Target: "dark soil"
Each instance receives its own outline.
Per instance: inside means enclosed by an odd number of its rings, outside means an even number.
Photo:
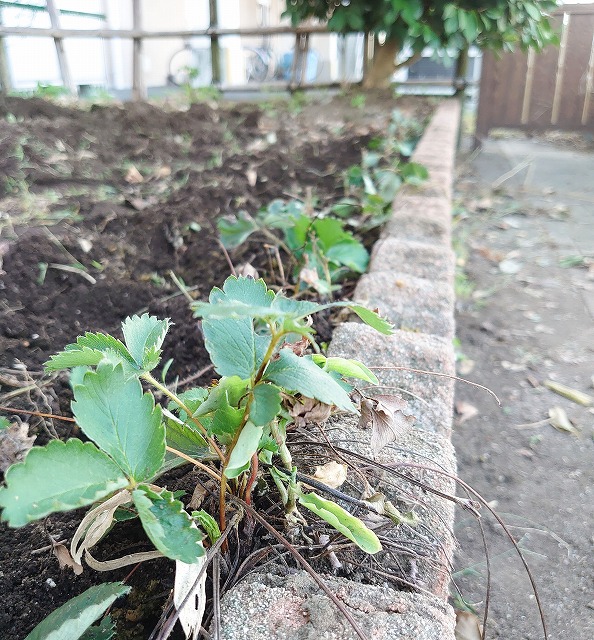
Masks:
[[[164,109],[148,104],[97,106],[84,110],[62,106],[39,99],[8,99],[0,105],[0,204],[0,373],[14,383],[1,391],[17,391],[9,406],[68,415],[70,396],[64,375],[48,382],[42,375],[42,362],[85,331],[105,331],[119,336],[120,322],[128,315],[146,311],[175,322],[165,346],[163,362],[174,359],[167,376],[187,378],[209,364],[198,325],[170,276],[170,270],[189,287],[195,299],[202,299],[230,273],[213,226],[217,217],[243,209],[253,213],[274,198],[315,197],[322,204],[342,196],[342,170],[360,162],[362,149],[382,132],[393,108],[425,116],[431,108],[425,103],[369,97],[364,111],[349,106],[349,101],[326,98],[313,104],[246,105],[194,104],[185,110]],[[0,529],[1,587],[4,605],[0,614],[0,635],[4,638],[22,638],[51,611],[95,582],[123,579],[131,567],[102,576],[87,570],[79,578],[60,568],[50,551],[31,552],[49,545],[49,538],[68,540],[81,518],[79,512],[52,516],[20,530]],[[119,638],[147,638],[173,585],[173,564],[164,560],[143,565],[127,580],[134,588],[123,610],[115,610]],[[136,524],[127,524],[118,540],[107,542],[98,552],[104,559],[138,551],[145,540]],[[230,256],[235,264],[250,262],[265,276],[272,258],[259,240],[251,241]],[[71,424],[30,419],[30,431],[41,445],[52,428],[63,438],[72,435]],[[328,317],[318,328],[322,341],[330,338],[333,319]],[[37,380],[40,390],[19,394],[20,384]],[[178,473],[173,484],[192,490],[191,482]],[[203,384],[213,376],[210,370],[194,381]],[[71,269],[77,262],[84,266],[84,272]]]

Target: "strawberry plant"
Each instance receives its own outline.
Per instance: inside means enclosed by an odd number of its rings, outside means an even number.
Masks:
[[[106,568],[90,552],[126,510],[126,517],[137,517],[156,550],[147,554],[129,556],[123,564],[163,555],[177,562],[177,572],[188,572],[188,564],[203,574],[205,532],[213,545],[227,528],[228,497],[238,496],[248,505],[261,462],[280,493],[289,526],[294,528],[304,521],[299,508],[313,512],[369,554],[382,549],[376,534],[341,506],[302,487],[286,441],[287,428],[293,420],[295,404],[305,399],[333,410],[356,412],[346,378],[356,378],[377,384],[374,374],[358,361],[322,356],[315,342],[308,316],[332,306],[348,307],[366,323],[382,333],[390,334],[392,327],[375,313],[349,301],[326,304],[294,300],[269,290],[263,280],[229,277],[221,289],[214,288],[208,302],[193,303],[194,314],[201,318],[205,344],[220,380],[209,388],[196,388],[177,395],[151,375],[158,363],[170,322],[147,315],[129,317],[122,325],[124,341],[103,333],[87,333],[45,363],[48,370],[72,369],[73,391],[72,413],[87,439],[52,440],[45,447],[34,447],[23,461],[8,468],[0,495],[2,519],[15,528],[55,513],[90,506],[72,540],[70,551],[74,563]],[[220,484],[218,523],[206,512],[188,513],[177,495],[168,490],[159,479],[165,471],[189,461]],[[164,395],[170,401],[166,409],[155,402],[154,391]],[[312,356],[305,353],[308,343],[316,351]]]
[[[254,217],[242,210],[237,216],[218,219],[218,226],[222,243],[228,248],[235,248],[247,240],[252,234],[257,233],[284,249],[287,254],[294,262],[293,277],[298,289],[311,288],[323,296],[329,295],[338,287],[334,286],[349,273],[363,273],[368,266],[369,255],[362,243],[349,231],[345,229],[346,223],[338,218],[320,213],[310,214],[304,204],[295,200],[288,202],[281,200],[275,200],[263,208]],[[282,230],[282,240],[270,230]]]

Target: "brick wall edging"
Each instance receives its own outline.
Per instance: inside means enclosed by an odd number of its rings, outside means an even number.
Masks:
[[[460,109],[459,100],[449,99],[440,104],[416,149],[412,159],[425,165],[431,174],[423,187],[402,189],[394,201],[392,217],[373,251],[369,271],[360,281],[355,291],[355,299],[378,307],[399,329],[387,339],[362,324],[347,322],[336,328],[329,353],[360,359],[369,366],[404,366],[450,374],[455,374],[455,360],[452,342],[454,327],[454,258],[450,247],[452,190]],[[329,640],[349,640],[355,636],[328,598],[314,589],[304,571],[285,578],[259,572],[226,594],[222,602],[222,640],[303,640],[318,638]],[[434,569],[422,577],[428,589],[435,594],[397,592],[389,588],[362,584],[343,579],[329,578],[328,582],[340,599],[346,603],[371,640],[413,637],[417,640],[454,640],[455,615],[447,602],[449,575]],[[378,370],[381,384],[403,389],[411,394],[410,407],[417,417],[418,428],[407,435],[409,449],[423,451],[433,463],[454,474],[457,466],[450,440],[453,415],[454,380],[443,377],[430,377],[406,371]],[[429,526],[442,542],[443,562],[448,566],[453,556],[453,505],[445,500],[433,501]],[[343,439],[356,441],[364,447],[367,436],[347,417],[338,421]],[[443,491],[455,492],[454,483],[438,476],[432,480]]]

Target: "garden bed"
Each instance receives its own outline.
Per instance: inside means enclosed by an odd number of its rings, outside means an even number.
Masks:
[[[163,362],[173,359],[167,379],[195,377],[193,384],[206,384],[213,376],[198,327],[170,272],[189,287],[192,298],[202,299],[229,274],[229,264],[217,241],[216,218],[245,209],[252,214],[275,198],[317,200],[322,207],[343,197],[343,171],[361,162],[361,152],[374,139],[382,136],[394,107],[423,119],[432,108],[425,102],[370,97],[361,110],[359,100],[329,98],[313,103],[297,99],[287,104],[223,106],[216,104],[195,104],[185,111],[166,111],[150,105],[96,106],[85,112],[39,100],[8,100],[0,124],[0,137],[7,152],[0,162],[3,190],[0,245],[2,305],[0,309],[0,365],[4,377],[1,396],[16,408],[70,415],[68,385],[63,374],[46,386],[41,376],[42,362],[84,331],[102,331],[118,335],[120,322],[128,315],[147,310],[158,317],[171,317],[175,323],[165,345]],[[0,630],[20,638],[52,610],[93,583],[104,581],[104,576],[88,571],[76,578],[61,569],[48,549],[49,537],[69,539],[81,516],[76,513],[52,515],[48,520],[15,531],[2,527],[0,542],[5,603],[0,619]],[[144,588],[133,592],[118,615],[119,637],[145,638],[172,586],[173,564],[166,560],[143,564],[127,582]],[[251,263],[262,275],[274,270],[274,259],[258,238],[231,253],[234,264]],[[55,429],[61,437],[76,435],[67,423],[30,419],[30,433],[45,443],[48,430]],[[101,549],[103,557],[136,551],[140,542],[133,525],[125,532],[126,550],[112,540]],[[196,480],[187,469],[177,472],[176,487],[192,491]],[[317,326],[323,341],[330,339],[333,317]],[[348,295],[354,282],[347,280],[336,296]],[[109,573],[109,580],[124,579],[127,569]],[[372,231],[364,240],[370,245],[375,237]]]

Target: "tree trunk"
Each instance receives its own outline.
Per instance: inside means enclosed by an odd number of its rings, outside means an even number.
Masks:
[[[370,66],[366,71],[363,80],[363,87],[367,89],[379,89],[388,88],[393,74],[397,67],[396,62],[396,56],[399,52],[401,48],[401,43],[395,39],[387,39],[384,44],[380,46],[376,41],[374,56]]]

